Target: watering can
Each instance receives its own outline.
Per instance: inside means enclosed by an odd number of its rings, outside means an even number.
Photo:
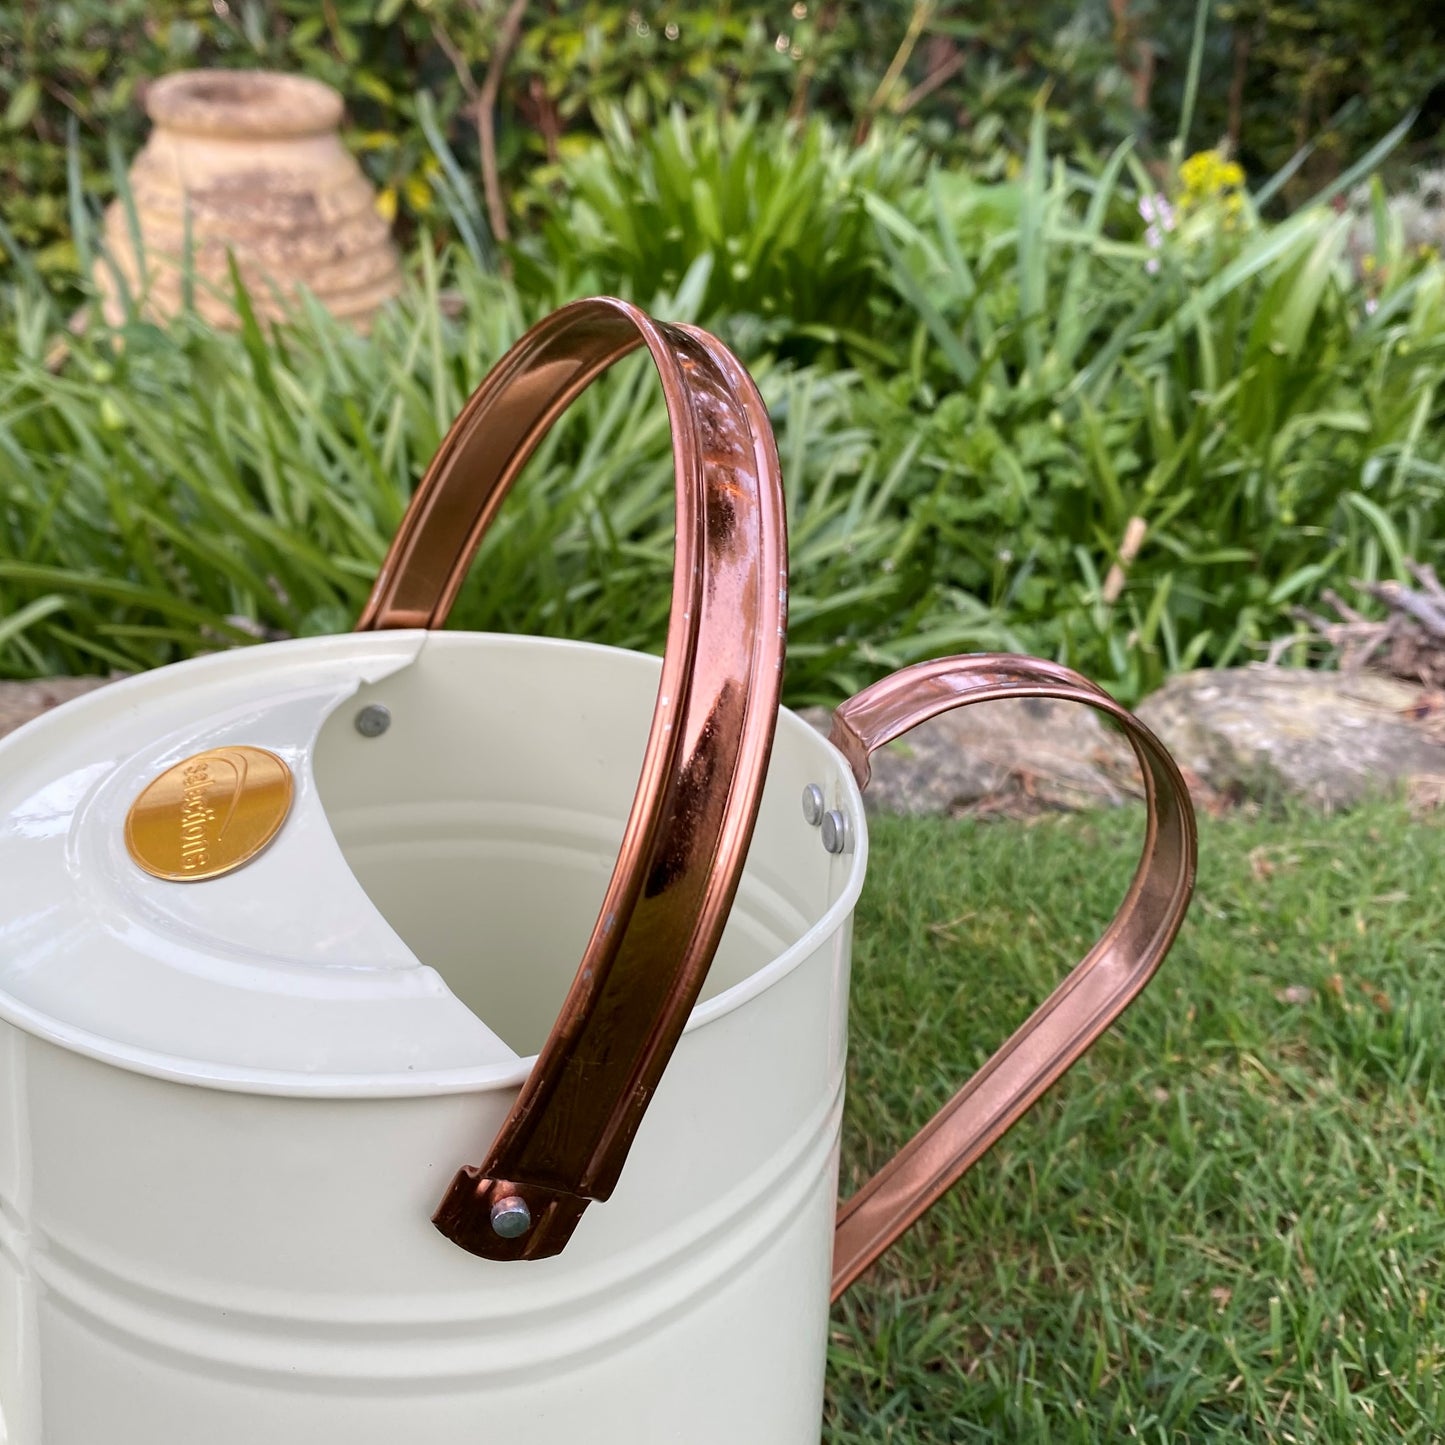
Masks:
[[[0,1433],[6,1445],[385,1445],[464,1438],[720,1445],[811,1445],[819,1439],[828,1306],[1076,1060],[1145,985],[1173,941],[1192,893],[1194,818],[1178,770],[1155,737],[1102,691],[1055,663],[988,654],[907,667],[840,706],[828,741],[779,704],[786,604],[784,510],[768,413],[739,361],[702,330],[658,323],[619,300],[567,306],[529,331],[480,386],[443,442],[402,524],[356,632],[207,655],[117,683],[41,717],[0,743]],[[897,1157],[837,1210],[851,922],[868,858],[862,796],[872,751],[943,710],[1001,697],[1073,699],[1115,719],[1140,759],[1148,818],[1142,861],[1118,915],[1080,965]],[[607,366],[641,344],[656,363],[673,431],[677,511],[673,606],[662,659],[577,642],[439,631],[468,563],[517,474],[556,415]]]

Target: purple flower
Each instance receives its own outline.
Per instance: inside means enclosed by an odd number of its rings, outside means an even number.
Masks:
[[[1150,234],[1157,235],[1161,229],[1165,232],[1171,231],[1175,228],[1176,217],[1175,212],[1166,197],[1161,194],[1146,194],[1139,199],[1138,208],[1141,218],[1150,224]],[[1158,244],[1151,240],[1150,245]]]
[[[1174,228],[1176,216],[1167,199],[1161,194],[1147,194],[1140,197],[1138,207],[1141,217],[1146,223],[1145,242],[1150,251],[1158,254],[1163,248],[1165,234]],[[1155,254],[1146,259],[1146,271],[1151,275],[1157,274],[1160,268],[1159,256]]]

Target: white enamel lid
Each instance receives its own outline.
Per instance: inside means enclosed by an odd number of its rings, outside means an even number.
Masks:
[[[0,742],[0,1018],[71,1049],[158,1074],[221,1087],[344,1094],[413,1092],[422,1084],[514,1082],[522,1071],[517,1054],[455,997],[436,971],[421,964],[367,896],[342,855],[319,799],[312,763],[314,743],[326,719],[356,691],[412,664],[429,634],[394,630],[251,647],[182,663],[110,685],[41,717]],[[170,766],[205,750],[238,745],[267,749],[288,763],[295,785],[290,811],[274,841],[241,869],[203,882],[168,883],[134,863],[125,844],[126,814],[147,784]]]

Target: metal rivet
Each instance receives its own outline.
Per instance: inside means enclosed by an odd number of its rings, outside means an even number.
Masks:
[[[518,1238],[530,1229],[532,1220],[529,1208],[522,1198],[514,1195],[504,1197],[493,1204],[490,1215],[491,1226],[496,1234],[503,1238],[510,1239]]]
[[[832,854],[840,854],[846,851],[850,844],[850,831],[847,816],[841,811],[834,809],[824,813],[821,825],[822,831],[822,841],[826,851]]]
[[[810,825],[817,826],[822,823],[825,810],[825,799],[822,789],[816,783],[810,783],[804,789],[802,795],[802,808],[805,819]]]
[[[365,706],[358,711],[354,720],[356,729],[363,737],[372,738],[380,736],[388,730],[391,724],[391,713],[387,707],[377,702]]]

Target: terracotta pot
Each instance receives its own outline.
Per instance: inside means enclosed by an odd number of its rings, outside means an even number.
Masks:
[[[258,315],[278,317],[293,303],[298,285],[308,289],[335,314],[364,329],[377,309],[400,289],[398,258],[386,223],[376,211],[374,189],[337,135],[343,104],[339,93],[315,80],[272,72],[199,70],[171,74],[150,87],[145,105],[155,128],[129,171],[141,241],[141,259],[137,258],[130,217],[120,200],[110,205],[105,218],[105,245],[129,292],[149,315],[160,319],[182,310],[188,211],[196,311],[217,326],[237,326],[227,254],[233,255]],[[117,280],[103,264],[97,273],[108,320],[119,321],[125,313]]]

